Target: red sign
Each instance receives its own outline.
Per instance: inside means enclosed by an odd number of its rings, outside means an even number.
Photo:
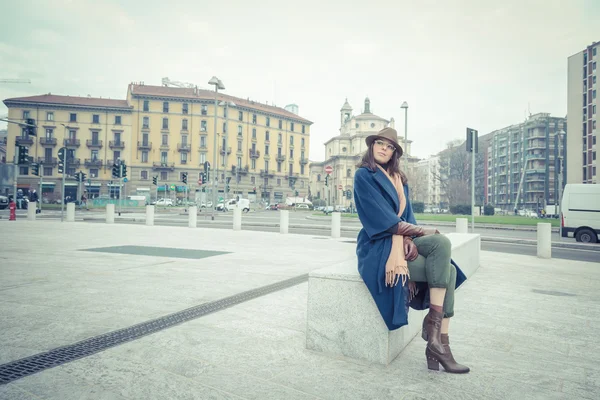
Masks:
[[[331,174],[333,171],[333,167],[329,165],[325,167],[325,171],[327,174]]]
[[[202,178],[198,179],[198,184],[201,185],[203,184]]]
[[[342,190],[343,188],[341,184],[338,186],[339,190]]]

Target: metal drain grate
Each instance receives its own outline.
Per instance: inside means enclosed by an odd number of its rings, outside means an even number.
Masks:
[[[156,319],[129,327],[90,338],[74,344],[61,347],[42,353],[0,365],[0,386],[22,378],[102,351],[107,349],[177,325],[227,308],[268,294],[300,284],[308,280],[308,273],[293,278],[241,293],[215,301],[190,308]]]

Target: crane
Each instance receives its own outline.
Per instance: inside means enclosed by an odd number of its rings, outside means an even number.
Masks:
[[[171,81],[168,77],[164,77],[163,79],[162,77],[162,85],[167,87],[171,87],[190,88],[194,88],[197,86],[191,83],[175,81]]]
[[[29,84],[32,82],[28,79],[0,79],[0,83],[25,83]]]

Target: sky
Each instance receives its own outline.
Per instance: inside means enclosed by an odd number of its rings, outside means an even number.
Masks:
[[[400,135],[404,130],[404,112],[399,105],[408,101],[408,138],[413,141],[412,154],[423,158],[441,151],[450,140],[464,138],[466,126],[477,129],[481,135],[521,121],[530,113],[548,112],[555,116],[567,116],[567,58],[600,39],[600,0],[418,0],[320,1],[240,0],[214,1],[92,0],[1,0],[3,17],[0,26],[0,79],[15,78],[31,79],[31,84],[0,83],[0,99],[48,93],[124,99],[129,82],[160,85],[163,77],[204,86],[213,75],[223,80],[227,94],[281,106],[297,103],[300,115],[314,122],[311,128],[310,160],[324,160],[324,142],[339,134],[340,110],[346,97],[357,115],[363,110],[365,96],[370,98],[372,112],[384,118],[394,118]],[[0,104],[0,118],[8,114],[5,105]]]

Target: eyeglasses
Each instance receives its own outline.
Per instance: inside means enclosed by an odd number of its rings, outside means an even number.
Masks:
[[[388,143],[381,140],[377,140],[376,139],[375,144],[387,150],[389,150],[392,152],[394,152],[396,148],[392,145]]]

